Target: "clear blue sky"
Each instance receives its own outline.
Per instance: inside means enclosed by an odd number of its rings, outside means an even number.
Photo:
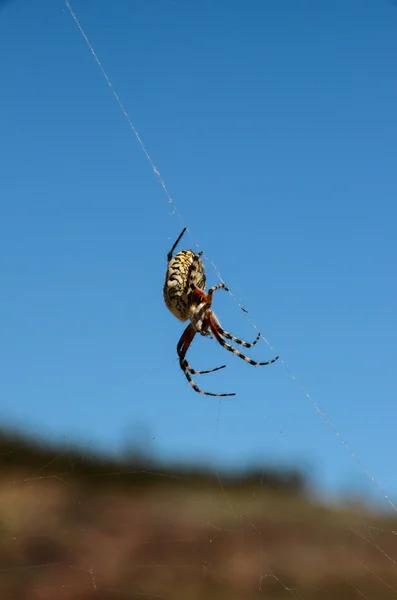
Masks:
[[[396,457],[397,213],[397,7],[387,0],[293,0],[194,2],[76,0],[71,4],[161,173],[189,229],[264,334],[387,492],[397,498]],[[267,460],[308,467],[325,490],[375,490],[281,365],[254,369],[220,348],[213,340],[197,338],[189,356],[196,369],[227,363],[228,369],[196,379],[208,391],[237,391],[236,398],[221,400],[194,394],[178,368],[175,346],[184,327],[163,306],[162,288],[168,250],[182,228],[62,0],[12,1],[0,13],[0,196],[0,309],[1,419],[44,436],[119,450],[139,433],[148,451],[159,456],[236,466]],[[213,305],[225,328],[248,339],[256,336],[251,324],[229,295],[220,291]],[[258,359],[269,359],[273,354],[262,341],[251,354]],[[208,265],[209,283],[218,282],[212,267]],[[184,245],[194,248],[191,236]]]

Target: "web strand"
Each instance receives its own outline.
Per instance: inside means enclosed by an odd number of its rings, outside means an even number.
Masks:
[[[194,243],[198,249],[213,268],[218,279],[225,284],[220,272],[214,262],[206,255],[192,235],[169,192],[164,180],[149,153],[114,87],[70,4],[69,0],[65,0],[66,6],[71,16],[75,22],[93,57],[99,68],[129,125],[167,197],[168,203],[172,206],[173,212],[192,237]],[[324,412],[296,377],[280,356],[279,362],[283,365],[285,370],[312,405],[315,410],[323,420],[327,426],[333,433],[374,486],[382,495],[389,505],[397,512],[397,507],[383,489],[379,483],[364,465]],[[230,295],[242,311],[248,314],[248,312],[233,292],[228,289]],[[275,348],[261,333],[261,338],[273,352],[277,352]],[[258,327],[251,318],[247,316],[248,320],[259,333]]]

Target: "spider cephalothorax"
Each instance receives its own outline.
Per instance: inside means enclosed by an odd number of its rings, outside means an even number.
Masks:
[[[173,315],[181,321],[191,321],[178,341],[177,350],[180,366],[190,384],[196,392],[212,396],[232,396],[236,394],[215,394],[201,390],[191,378],[191,374],[204,374],[213,372],[223,368],[227,365],[204,371],[197,371],[192,368],[185,358],[188,349],[196,333],[205,336],[212,335],[222,346],[250,364],[256,366],[273,364],[279,357],[266,362],[257,362],[244,355],[235,348],[225,342],[224,338],[231,340],[244,347],[249,348],[255,345],[260,338],[261,334],[251,343],[246,342],[232,335],[223,329],[215,314],[211,309],[212,299],[214,291],[218,289],[229,289],[222,283],[210,288],[207,293],[205,292],[206,280],[205,270],[201,258],[202,252],[196,254],[190,250],[182,250],[173,257],[173,252],[186,230],[185,227],[168,254],[168,264],[163,293],[166,305]]]

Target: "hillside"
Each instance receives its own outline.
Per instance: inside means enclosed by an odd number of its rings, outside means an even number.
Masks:
[[[115,460],[102,455],[90,456],[77,449],[41,445],[32,440],[3,431],[0,436],[0,597],[27,600],[152,600],[160,598],[167,600],[276,600],[287,599],[312,600],[395,599],[397,595],[397,519],[369,513],[361,506],[324,506],[315,500],[300,473],[262,470],[233,476],[158,464],[135,456]]]

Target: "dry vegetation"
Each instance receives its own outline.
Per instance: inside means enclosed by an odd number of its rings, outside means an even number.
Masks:
[[[0,437],[0,597],[30,600],[152,600],[160,598],[167,600],[293,600],[351,600],[355,599],[388,600],[397,597],[397,520],[368,513],[363,508],[327,507],[311,499],[300,476],[296,473],[258,472],[232,478],[203,471],[194,472],[146,463],[133,458],[117,461],[104,457],[89,458],[69,449],[40,447],[28,440],[3,433]]]

